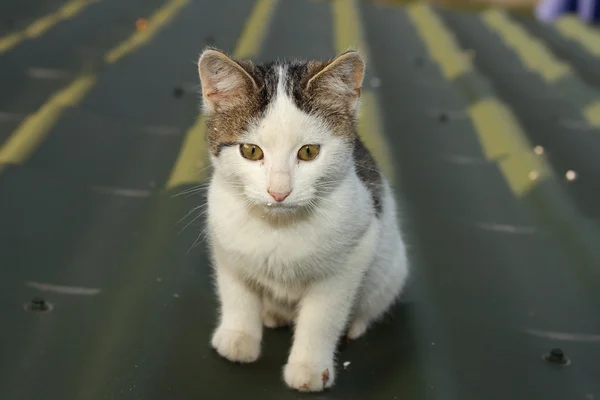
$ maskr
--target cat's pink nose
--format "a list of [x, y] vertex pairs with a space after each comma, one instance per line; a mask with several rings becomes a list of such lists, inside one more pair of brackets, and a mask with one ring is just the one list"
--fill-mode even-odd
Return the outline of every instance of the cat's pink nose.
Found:
[[268, 191], [268, 192], [273, 198], [275, 200], [278, 202], [282, 202], [283, 201], [289, 196], [291, 192], [279, 193], [281, 192], [273, 192], [269, 190]]

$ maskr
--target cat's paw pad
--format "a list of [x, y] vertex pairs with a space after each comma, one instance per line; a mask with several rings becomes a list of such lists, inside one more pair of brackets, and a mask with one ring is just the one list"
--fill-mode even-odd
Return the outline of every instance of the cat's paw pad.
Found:
[[265, 327], [270, 328], [278, 328], [282, 327], [289, 326], [291, 322], [285, 318], [275, 313], [268, 311], [263, 311], [262, 316], [263, 323]]
[[240, 331], [221, 329], [217, 329], [211, 341], [212, 346], [220, 355], [229, 360], [234, 362], [247, 363], [253, 362], [257, 360], [260, 354], [260, 340], [244, 332]]
[[347, 335], [348, 339], [354, 340], [364, 335], [368, 327], [368, 324], [363, 321], [364, 320], [358, 319], [353, 321], [349, 328]]
[[288, 363], [284, 368], [284, 380], [289, 387], [300, 391], [313, 392], [321, 391], [333, 385], [335, 371], [332, 363], [325, 364]]

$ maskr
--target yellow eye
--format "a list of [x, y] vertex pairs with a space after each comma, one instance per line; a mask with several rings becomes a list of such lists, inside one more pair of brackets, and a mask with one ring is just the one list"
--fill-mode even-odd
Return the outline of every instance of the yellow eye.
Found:
[[316, 145], [308, 144], [310, 145], [305, 145], [300, 148], [297, 155], [298, 159], [305, 161], [311, 161], [315, 159], [319, 153], [320, 151], [320, 145]]
[[256, 161], [263, 159], [264, 155], [262, 149], [259, 147], [255, 145], [251, 144], [241, 144], [240, 147], [240, 152], [243, 157], [249, 160]]

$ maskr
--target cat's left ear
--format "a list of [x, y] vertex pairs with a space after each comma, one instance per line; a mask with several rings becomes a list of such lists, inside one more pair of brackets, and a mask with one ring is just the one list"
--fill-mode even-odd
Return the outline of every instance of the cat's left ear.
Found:
[[348, 101], [353, 108], [357, 105], [360, 95], [360, 91], [364, 77], [365, 63], [363, 58], [360, 53], [354, 50], [350, 50], [343, 53], [328, 63], [307, 82], [306, 89], [318, 91], [320, 96], [328, 97], [332, 100], [342, 98]]
[[205, 111], [209, 113], [225, 110], [240, 104], [247, 100], [257, 89], [257, 84], [250, 74], [237, 62], [232, 59], [222, 52], [212, 49], [207, 49], [201, 55], [198, 62], [198, 68], [201, 84]]

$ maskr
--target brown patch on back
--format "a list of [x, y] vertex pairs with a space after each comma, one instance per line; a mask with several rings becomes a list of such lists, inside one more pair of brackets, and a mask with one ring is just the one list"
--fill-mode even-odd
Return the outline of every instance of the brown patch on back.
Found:
[[383, 188], [382, 186], [383, 182], [382, 176], [376, 160], [357, 135], [355, 138], [353, 155], [355, 159], [356, 172], [363, 183], [370, 191], [376, 216], [380, 215], [382, 211], [382, 205], [381, 201]]

